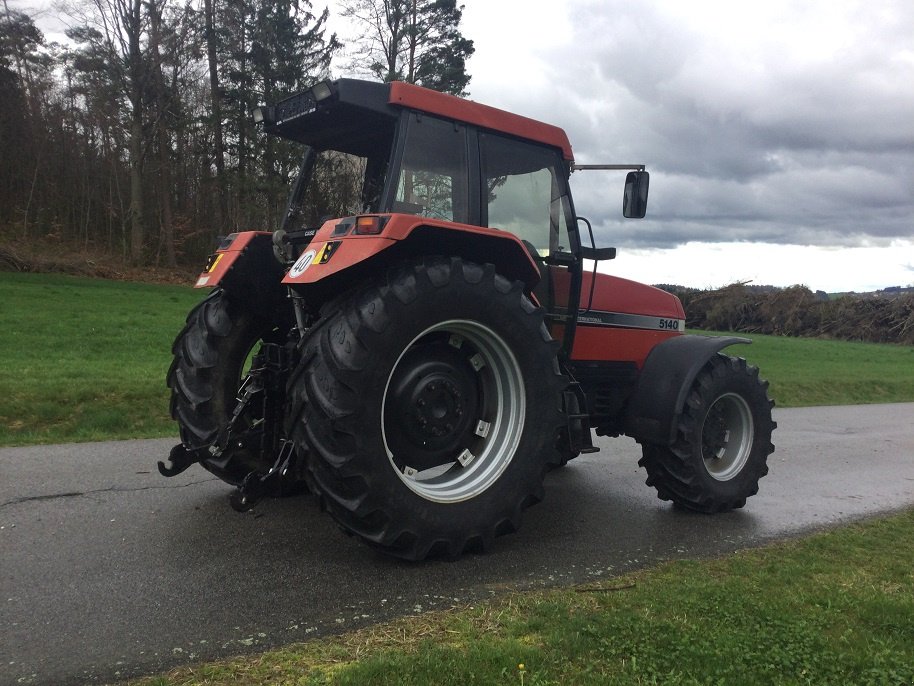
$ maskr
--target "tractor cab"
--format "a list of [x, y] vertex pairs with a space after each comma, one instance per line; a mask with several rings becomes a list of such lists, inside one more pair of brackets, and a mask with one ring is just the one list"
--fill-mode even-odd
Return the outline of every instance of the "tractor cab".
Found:
[[[388, 257], [399, 259], [410, 247], [385, 243], [395, 226], [402, 229], [396, 240], [417, 239], [412, 250], [426, 252], [438, 245], [439, 250], [477, 260], [493, 260], [509, 276], [521, 279], [546, 311], [552, 335], [563, 342], [567, 357], [571, 355], [578, 310], [584, 280], [584, 260], [612, 259], [614, 249], [596, 250], [591, 232], [583, 246], [568, 181], [574, 166], [572, 148], [563, 129], [480, 104], [403, 83], [384, 84], [348, 79], [324, 82], [271, 106], [257, 109], [254, 116], [267, 133], [305, 144], [301, 169], [278, 240], [287, 243], [287, 263], [294, 266], [286, 285], [327, 284], [328, 271], [315, 269], [306, 277], [302, 268], [329, 266], [326, 252], [312, 255], [305, 249], [328, 217], [334, 226], [325, 232], [333, 244], [374, 235], [378, 254], [394, 246]], [[626, 216], [644, 216], [647, 194], [647, 175], [642, 166], [628, 175], [623, 206]], [[380, 220], [360, 230], [357, 217], [379, 216]], [[344, 233], [345, 217], [355, 217], [353, 231]], [[393, 221], [391, 215], [407, 215], [413, 219]], [[588, 278], [591, 285], [597, 278], [595, 267]], [[469, 227], [494, 230], [480, 234]], [[629, 165], [598, 168], [633, 169]], [[308, 264], [296, 263], [307, 254]], [[321, 188], [332, 188], [334, 193], [322, 193]]]

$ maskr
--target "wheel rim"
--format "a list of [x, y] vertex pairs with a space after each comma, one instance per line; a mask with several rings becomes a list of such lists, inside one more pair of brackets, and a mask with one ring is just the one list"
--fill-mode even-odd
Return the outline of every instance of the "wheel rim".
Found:
[[509, 346], [491, 329], [477, 322], [465, 320], [448, 320], [426, 329], [402, 351], [388, 377], [382, 404], [381, 424], [384, 447], [391, 465], [398, 477], [416, 494], [434, 502], [453, 503], [476, 497], [495, 483], [513, 459], [523, 431], [525, 412], [525, 389], [520, 367]]
[[754, 426], [751, 412], [746, 400], [737, 394], [730, 393], [719, 396], [711, 405], [703, 423], [701, 450], [705, 467], [710, 476], [719, 481], [727, 481], [737, 476], [748, 460], [751, 451], [754, 433]]

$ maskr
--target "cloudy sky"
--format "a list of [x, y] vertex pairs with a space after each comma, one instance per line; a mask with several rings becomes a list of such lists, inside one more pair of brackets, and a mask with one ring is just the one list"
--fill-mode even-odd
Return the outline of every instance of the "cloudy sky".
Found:
[[[652, 175], [647, 219], [621, 219], [622, 172], [578, 172], [571, 177], [577, 212], [593, 221], [600, 244], [618, 246], [619, 257], [605, 269], [637, 280], [708, 287], [740, 280], [784, 286], [799, 283], [827, 291], [862, 290], [914, 284], [914, 3], [910, 0], [512, 0], [465, 0], [463, 31], [477, 46], [469, 65], [471, 98], [562, 126], [569, 133], [578, 163], [645, 163]], [[334, 27], [343, 35], [347, 28], [337, 20]], [[342, 77], [343, 58], [334, 69]]]
[[478, 48], [470, 64], [472, 98], [558, 124], [568, 131], [579, 163], [646, 163], [652, 175], [648, 216], [644, 221], [620, 219], [622, 173], [578, 172], [572, 178], [577, 211], [598, 226], [599, 241], [621, 248], [611, 271], [650, 282], [675, 282], [702, 287], [743, 280], [780, 285], [799, 283], [826, 290], [859, 290], [914, 283], [914, 3], [909, 0], [749, 1], [465, 0], [464, 32]]

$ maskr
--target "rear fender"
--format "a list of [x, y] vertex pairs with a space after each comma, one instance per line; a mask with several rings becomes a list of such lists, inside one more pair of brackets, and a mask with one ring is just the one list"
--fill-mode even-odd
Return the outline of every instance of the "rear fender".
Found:
[[211, 256], [206, 268], [195, 283], [195, 288], [220, 287], [247, 304], [255, 311], [267, 314], [284, 302], [286, 292], [282, 284], [284, 269], [276, 259], [273, 250], [271, 232], [250, 232], [233, 233], [224, 239], [215, 253]]
[[736, 337], [715, 337], [692, 335], [682, 335], [667, 340], [655, 346], [646, 359], [634, 389], [627, 403], [624, 419], [625, 433], [638, 441], [662, 445], [671, 445], [675, 439], [678, 417], [682, 411], [689, 389], [700, 371], [708, 361], [722, 349], [734, 344], [751, 344], [751, 339]]
[[305, 251], [289, 271], [282, 283], [301, 293], [312, 307], [332, 296], [349, 289], [351, 285], [378, 274], [400, 261], [424, 255], [439, 255], [456, 256], [478, 263], [493, 263], [497, 271], [509, 279], [522, 281], [529, 292], [540, 280], [539, 270], [524, 246], [514, 235], [497, 230], [434, 220], [412, 215], [383, 215], [384, 230], [378, 235], [356, 235], [353, 220], [333, 220], [323, 225]]

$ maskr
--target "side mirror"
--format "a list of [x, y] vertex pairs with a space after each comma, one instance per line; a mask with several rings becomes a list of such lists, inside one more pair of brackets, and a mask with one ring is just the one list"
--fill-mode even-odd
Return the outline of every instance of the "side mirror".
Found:
[[649, 180], [649, 173], [646, 171], [632, 171], [627, 174], [624, 190], [623, 205], [623, 216], [627, 218], [642, 218], [645, 216], [648, 196]]

